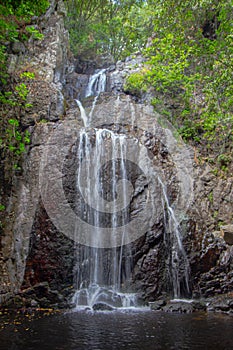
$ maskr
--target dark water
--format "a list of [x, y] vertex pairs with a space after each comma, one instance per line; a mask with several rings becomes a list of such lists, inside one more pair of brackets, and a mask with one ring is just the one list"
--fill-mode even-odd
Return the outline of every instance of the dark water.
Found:
[[193, 314], [187, 315], [158, 313], [149, 311], [141, 312], [134, 312], [130, 311], [124, 312], [95, 312], [79, 311], [81, 312], [70, 313], [38, 319], [31, 321], [24, 320], [22, 324], [15, 324], [7, 325], [0, 333], [0, 349], [19, 350], [54, 350], [73, 350], [92, 349], [96, 350], [121, 349], [139, 350], [170, 349], [212, 349], [224, 349], [228, 350], [233, 349], [233, 317], [220, 315], [208, 314]]

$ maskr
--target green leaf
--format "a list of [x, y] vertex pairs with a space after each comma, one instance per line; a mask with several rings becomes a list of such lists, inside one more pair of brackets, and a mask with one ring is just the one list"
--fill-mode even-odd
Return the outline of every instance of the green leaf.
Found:
[[4, 211], [6, 209], [5, 206], [6, 205], [0, 204], [0, 211]]
[[17, 119], [9, 119], [8, 122], [10, 125], [13, 125], [17, 127], [19, 126], [19, 123]]

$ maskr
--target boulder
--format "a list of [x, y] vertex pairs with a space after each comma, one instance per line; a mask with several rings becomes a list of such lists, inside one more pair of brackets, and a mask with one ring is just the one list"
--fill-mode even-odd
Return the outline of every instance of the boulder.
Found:
[[95, 311], [111, 311], [115, 309], [114, 307], [110, 305], [103, 302], [99, 302], [95, 303], [92, 307], [92, 309]]
[[230, 245], [233, 245], [233, 224], [231, 224], [227, 225], [221, 226], [221, 229], [223, 233], [225, 242]]
[[227, 293], [229, 294], [222, 295], [215, 297], [211, 298], [208, 300], [208, 304], [207, 311], [216, 312], [228, 313], [228, 314], [233, 312], [233, 304], [232, 293]]
[[24, 54], [26, 50], [26, 49], [23, 43], [19, 41], [15, 41], [17, 42], [13, 42], [12, 46], [11, 50], [12, 49], [13, 54], [17, 54], [16, 55], [20, 54]]
[[151, 302], [149, 303], [151, 310], [154, 310], [158, 311], [156, 310], [161, 310], [163, 306], [164, 307], [166, 305], [166, 301], [164, 300], [158, 300], [154, 302]]
[[192, 303], [180, 301], [170, 301], [162, 310], [166, 312], [169, 312], [174, 313], [172, 312], [179, 313], [190, 313], [194, 312], [194, 308], [192, 304]]

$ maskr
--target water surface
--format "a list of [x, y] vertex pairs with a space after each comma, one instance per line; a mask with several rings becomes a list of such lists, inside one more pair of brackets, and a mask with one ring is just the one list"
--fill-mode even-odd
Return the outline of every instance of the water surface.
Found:
[[7, 325], [4, 329], [0, 331], [0, 350], [66, 350], [73, 350], [92, 349], [96, 350], [121, 349], [139, 350], [176, 349], [199, 349], [233, 349], [233, 317], [217, 314], [173, 314], [159, 313], [151, 311], [124, 311], [104, 312], [78, 311], [37, 319], [30, 322], [26, 319], [20, 324], [15, 324]]

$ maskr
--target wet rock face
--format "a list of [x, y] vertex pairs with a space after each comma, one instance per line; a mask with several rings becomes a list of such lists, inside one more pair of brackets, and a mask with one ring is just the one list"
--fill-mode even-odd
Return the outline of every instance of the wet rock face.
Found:
[[[28, 155], [20, 195], [21, 200], [16, 204], [16, 221], [13, 229], [15, 239], [12, 255], [22, 256], [20, 261], [18, 257], [18, 269], [13, 273], [12, 284], [17, 282], [16, 292], [25, 300], [28, 305], [67, 305], [73, 291], [73, 269], [78, 255], [74, 258], [74, 242], [67, 232], [62, 232], [56, 227], [50, 210], [57, 207], [61, 204], [54, 196], [57, 192], [57, 184], [60, 180], [67, 199], [73, 212], [75, 212], [75, 187], [77, 168], [77, 150], [82, 121], [77, 107], [64, 121], [37, 125], [34, 129], [30, 151]], [[142, 299], [153, 300], [164, 292], [171, 293], [171, 282], [169, 281], [170, 251], [164, 239], [165, 225], [164, 220], [164, 214], [161, 201], [161, 188], [154, 186], [150, 188], [150, 178], [158, 172], [165, 183], [170, 201], [176, 203], [179, 199], [179, 184], [182, 169], [178, 169], [174, 166], [180, 145], [169, 132], [160, 127], [151, 108], [134, 102], [128, 97], [122, 94], [116, 102], [115, 96], [107, 96], [97, 105], [93, 115], [93, 126], [107, 128], [125, 136], [129, 146], [127, 156], [130, 160], [127, 168], [129, 179], [134, 188], [131, 204], [131, 217], [132, 221], [145, 206], [149, 185], [150, 191], [154, 197], [154, 204], [157, 203], [156, 215], [152, 217], [147, 231], [139, 234], [135, 230], [135, 235], [139, 238], [131, 243], [131, 271], [132, 277], [131, 281], [127, 281], [127, 288], [141, 293]], [[147, 181], [136, 171], [138, 166], [142, 174], [147, 170]], [[95, 148], [95, 130], [90, 128], [90, 132], [93, 136], [93, 148]], [[104, 177], [108, 169], [108, 162], [102, 168]], [[127, 258], [128, 248], [124, 249], [123, 260]], [[49, 191], [46, 196], [42, 195], [46, 185]], [[68, 220], [67, 228], [72, 227], [72, 222]], [[45, 174], [41, 175], [45, 160]], [[106, 199], [110, 190], [106, 186]], [[54, 168], [60, 170], [56, 173], [52, 173]], [[37, 290], [43, 291], [40, 298]], [[106, 178], [106, 185], [110, 179]], [[150, 130], [153, 124], [155, 129]]]
[[[124, 85], [128, 76], [133, 73], [139, 72], [142, 67], [145, 60], [140, 54], [136, 54], [127, 58], [124, 62], [120, 61], [116, 63], [104, 59], [99, 62], [93, 61], [83, 61], [79, 59], [75, 60], [72, 69], [68, 72], [67, 77], [67, 84], [65, 90], [65, 94], [68, 99], [73, 98], [82, 100], [85, 96], [85, 90], [90, 76], [98, 69], [102, 68], [106, 68], [107, 81], [106, 88], [105, 92], [116, 93], [120, 93], [124, 91]], [[149, 94], [143, 96], [144, 100], [149, 100]]]
[[21, 289], [23, 291], [42, 282], [48, 282], [50, 289], [62, 292], [71, 286], [73, 281], [74, 243], [65, 236], [59, 232], [49, 219], [49, 218], [46, 212], [43, 208], [43, 204], [40, 202], [34, 218], [34, 222], [32, 227], [29, 250], [24, 276], [24, 280]]
[[40, 158], [44, 143], [48, 134], [47, 126], [37, 124], [41, 121], [45, 122], [48, 121], [56, 122], [64, 115], [65, 109], [65, 105], [62, 90], [65, 80], [65, 74], [67, 66], [68, 38], [68, 34], [64, 27], [63, 19], [64, 13], [62, 9], [62, 1], [54, 0], [47, 12], [43, 17], [39, 19], [37, 24], [44, 34], [44, 39], [40, 41], [31, 39], [26, 47], [20, 43], [13, 45], [9, 54], [8, 69], [8, 74], [15, 74], [27, 71], [31, 72], [35, 74], [35, 78], [28, 82], [29, 97], [29, 101], [33, 106], [21, 114], [21, 124], [24, 129], [28, 128], [33, 135], [31, 144], [28, 148], [28, 153], [25, 157], [25, 162], [23, 166], [23, 175], [12, 180], [13, 187], [10, 191], [11, 195], [8, 202], [7, 213], [4, 225], [4, 231], [1, 235], [0, 254], [0, 303], [19, 291], [23, 281], [26, 259], [28, 255], [31, 230], [39, 198], [38, 175], [40, 162]]
[[204, 297], [211, 297], [218, 294], [223, 294], [232, 291], [232, 271], [233, 267], [232, 262], [232, 247], [227, 244], [223, 238], [223, 232], [219, 231], [208, 232], [210, 230], [204, 226], [212, 221], [211, 217], [207, 218], [203, 225], [207, 232], [200, 231], [200, 226], [198, 230], [196, 225], [200, 225], [200, 216], [195, 217], [195, 222], [189, 222], [186, 228], [189, 233], [187, 235], [185, 239], [184, 245], [189, 257], [191, 273], [191, 280], [193, 297], [197, 298]]
[[233, 252], [232, 247], [228, 246], [224, 243], [217, 245], [210, 248], [196, 260], [195, 265], [192, 261], [192, 270], [194, 278], [194, 285], [193, 292], [195, 296], [211, 297], [218, 294], [221, 295], [232, 291], [233, 275]]
[[232, 178], [225, 179], [216, 177], [209, 166], [203, 166], [194, 167], [194, 184], [195, 204], [190, 209], [188, 213], [190, 220], [187, 228], [189, 240], [186, 247], [190, 257], [193, 294], [196, 297], [211, 297], [215, 295], [231, 292], [233, 287], [232, 272], [233, 267], [232, 260], [232, 252], [231, 239], [232, 219], [233, 187]]

